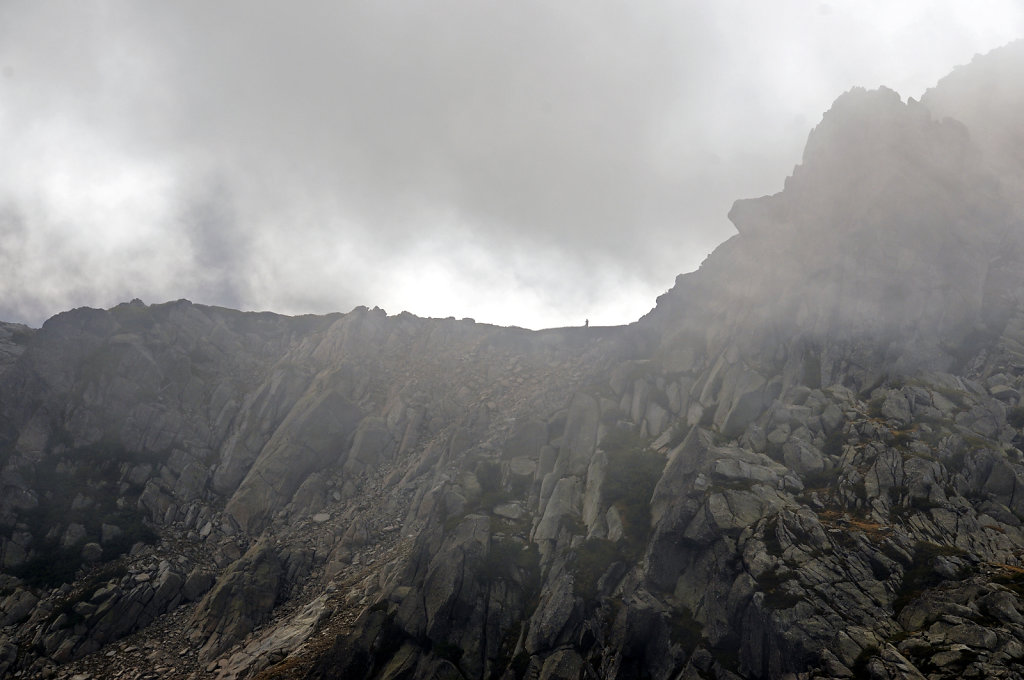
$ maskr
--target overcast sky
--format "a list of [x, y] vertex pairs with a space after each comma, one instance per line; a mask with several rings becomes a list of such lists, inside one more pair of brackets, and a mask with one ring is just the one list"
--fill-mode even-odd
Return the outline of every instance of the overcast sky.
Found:
[[277, 1], [0, 1], [0, 319], [38, 324], [54, 313], [76, 306], [108, 307], [137, 296], [150, 303], [175, 299], [291, 314], [350, 310], [357, 305], [529, 327], [627, 323], [646, 313], [679, 273], [695, 269], [712, 248], [735, 232], [725, 216], [734, 199], [776, 192], [799, 159], [806, 136], [836, 96], [853, 86], [888, 86], [915, 98], [953, 67], [1024, 34], [1024, 5], [1016, 1], [856, 0], [737, 0], [610, 2], [586, 0]]

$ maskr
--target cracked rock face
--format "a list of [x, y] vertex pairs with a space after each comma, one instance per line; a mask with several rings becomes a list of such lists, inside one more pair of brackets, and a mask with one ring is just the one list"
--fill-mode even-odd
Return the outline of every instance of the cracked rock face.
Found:
[[1024, 210], [1020, 134], [1024, 49], [1016, 43], [956, 71], [916, 103], [887, 90], [854, 90], [840, 97], [811, 135], [802, 162], [777, 195], [738, 202], [730, 215], [740, 232], [660, 298], [653, 312], [629, 327], [528, 331], [364, 309], [318, 318], [244, 313], [181, 302], [66, 311], [37, 329], [0, 325], [0, 676], [59, 678], [551, 678], [1024, 678]]

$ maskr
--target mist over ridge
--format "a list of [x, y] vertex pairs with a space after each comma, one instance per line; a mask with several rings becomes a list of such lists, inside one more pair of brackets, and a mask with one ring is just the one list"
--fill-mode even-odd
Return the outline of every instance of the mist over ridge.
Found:
[[[649, 318], [672, 317], [686, 325], [709, 315], [733, 318], [735, 324], [716, 328], [724, 335], [771, 325], [788, 333], [816, 335], [866, 334], [930, 336], [935, 343], [945, 334], [970, 334], [991, 320], [985, 315], [1016, 306], [1021, 294], [1019, 269], [1024, 205], [1019, 192], [1022, 163], [1019, 127], [1007, 124], [1022, 111], [1018, 88], [1012, 85], [1013, 64], [1020, 68], [1024, 43], [1019, 41], [995, 51], [946, 78], [919, 100], [903, 100], [894, 90], [856, 88], [840, 96], [810, 134], [802, 160], [776, 195], [737, 201], [728, 215], [740, 233], [713, 253], [695, 273], [679, 275], [675, 288], [661, 298]], [[966, 90], [964, 73], [977, 76]], [[1005, 129], [1004, 144], [993, 141]], [[744, 275], [735, 276], [739, 262]]]
[[347, 313], [290, 316], [178, 301], [75, 308], [53, 316], [38, 328], [0, 322], [0, 675], [76, 680], [100, 677], [185, 680], [708, 680], [1024, 678], [1024, 136], [1024, 40], [980, 56], [915, 101], [887, 88], [854, 88], [838, 97], [809, 135], [803, 157], [777, 194], [736, 201], [728, 215], [738, 230], [632, 324], [568, 326], [537, 331], [360, 306]]
[[915, 97], [953, 66], [1022, 34], [1024, 13], [1012, 0], [992, 0], [982, 12], [966, 12], [960, 2], [781, 1], [768, 8], [732, 0], [706, 5], [662, 2], [595, 9], [586, 3], [473, 6], [454, 0], [432, 7], [364, 8], [312, 0], [297, 8], [226, 0], [216, 8], [188, 0], [155, 9], [120, 0], [62, 10], [22, 0], [11, 0], [0, 11], [0, 142], [7, 151], [0, 192], [0, 318], [37, 325], [63, 308], [186, 298], [205, 304], [291, 314], [343, 312], [358, 306], [531, 327], [628, 323], [642, 315], [678, 272], [690, 271], [733, 230], [725, 216], [734, 198], [774, 191], [799, 155], [808, 130], [838, 93], [853, 85], [886, 86]]

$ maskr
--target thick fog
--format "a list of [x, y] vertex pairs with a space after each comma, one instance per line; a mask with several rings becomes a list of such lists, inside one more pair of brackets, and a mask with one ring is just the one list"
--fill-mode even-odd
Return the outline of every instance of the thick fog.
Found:
[[109, 306], [137, 296], [150, 303], [184, 297], [203, 303], [290, 313], [345, 311], [362, 304], [427, 316], [471, 316], [485, 322], [527, 326], [626, 323], [645, 313], [678, 273], [694, 269], [713, 247], [734, 232], [726, 216], [734, 199], [777, 192], [799, 158], [808, 133], [835, 97], [852, 86], [888, 85], [906, 96], [918, 96], [954, 66], [1024, 34], [1024, 8], [1010, 1], [971, 5], [954, 2], [667, 2], [643, 3], [541, 2], [78, 2], [1, 1], [0, 16], [0, 319], [36, 323], [71, 306]]

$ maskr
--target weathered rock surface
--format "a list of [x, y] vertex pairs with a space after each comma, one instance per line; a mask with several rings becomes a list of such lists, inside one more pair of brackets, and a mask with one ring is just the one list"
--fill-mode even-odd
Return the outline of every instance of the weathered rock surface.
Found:
[[528, 331], [359, 308], [348, 314], [291, 318], [175, 303], [66, 311], [37, 329], [0, 325], [0, 676], [57, 678], [558, 678], [1024, 678], [1024, 209], [1019, 121], [1024, 118], [1024, 49], [1017, 43], [957, 71], [916, 103], [885, 89], [843, 94], [812, 133], [802, 161], [778, 195], [738, 202], [730, 214], [740, 233], [715, 251], [697, 272], [681, 276], [649, 315], [629, 327]]

